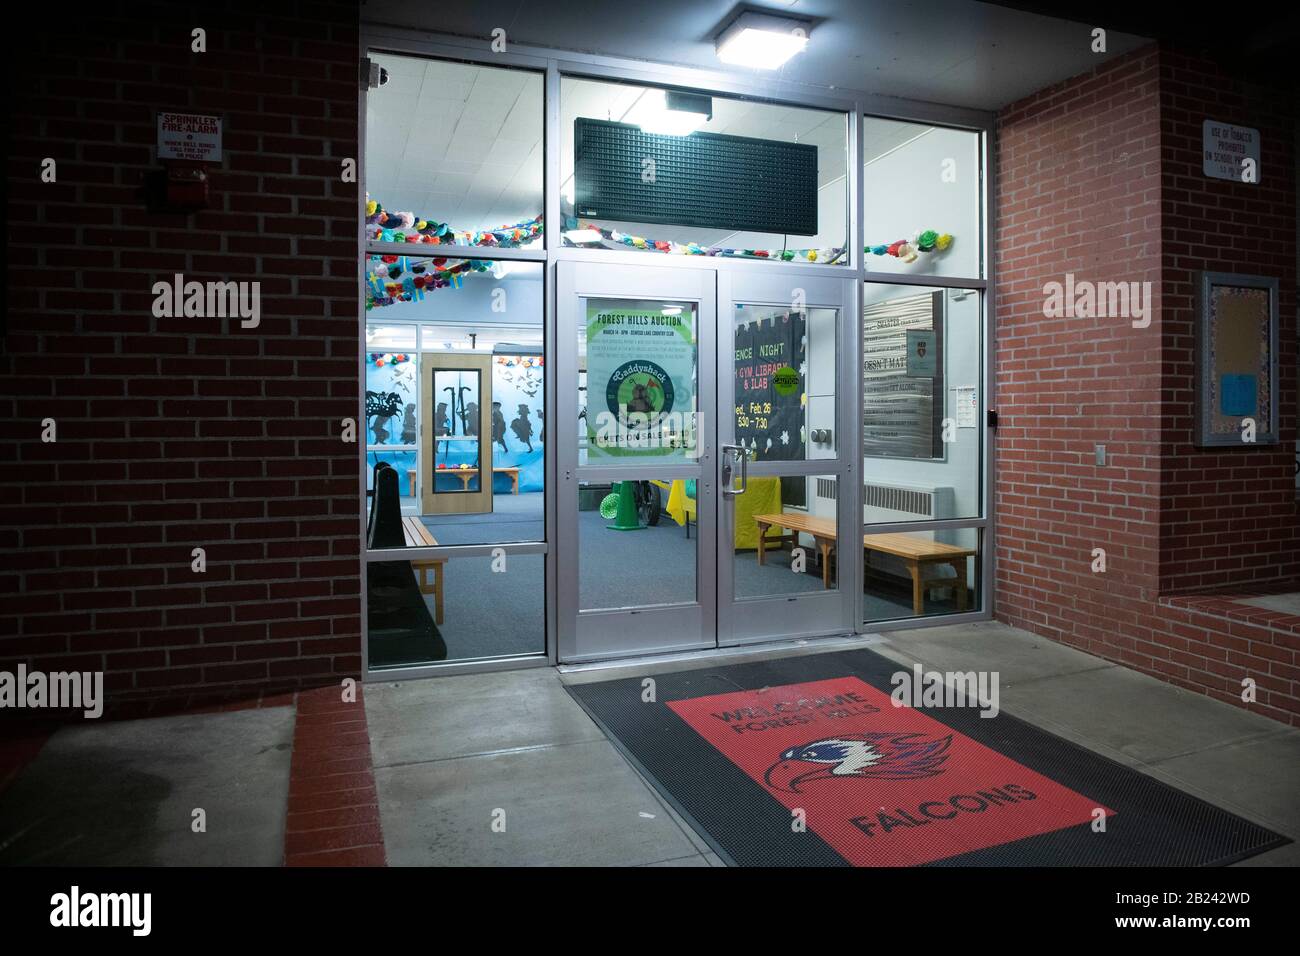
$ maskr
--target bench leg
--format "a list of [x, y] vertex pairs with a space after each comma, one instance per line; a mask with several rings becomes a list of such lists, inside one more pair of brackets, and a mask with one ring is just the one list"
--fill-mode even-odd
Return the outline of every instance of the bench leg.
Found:
[[444, 620], [444, 563], [439, 561], [434, 567], [435, 620], [438, 625], [442, 625]]
[[924, 615], [924, 585], [922, 579], [922, 573], [920, 565], [914, 560], [909, 560], [908, 565], [908, 570], [912, 580], [913, 590], [913, 610], [915, 615]]
[[817, 544], [821, 555], [822, 567], [822, 575], [824, 588], [831, 589], [830, 572], [830, 554], [833, 549], [833, 543], [825, 539], [817, 538]]
[[758, 529], [758, 538], [757, 547], [758, 563], [760, 566], [765, 564], [766, 548], [766, 533], [770, 525], [760, 522], [756, 522]]
[[954, 585], [956, 601], [958, 611], [966, 611], [968, 602], [968, 587], [966, 577], [966, 560], [962, 558], [949, 562], [956, 574]]
[[412, 472], [408, 477], [409, 483], [409, 497], [415, 497], [416, 493], [416, 473]]
[[517, 472], [512, 473], [512, 487], [514, 496], [519, 494], [519, 477]]

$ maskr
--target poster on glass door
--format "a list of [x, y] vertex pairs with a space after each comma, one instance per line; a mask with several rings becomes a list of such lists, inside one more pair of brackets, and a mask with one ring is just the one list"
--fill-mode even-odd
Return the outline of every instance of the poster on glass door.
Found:
[[738, 320], [735, 330], [735, 438], [738, 444], [750, 451], [754, 461], [801, 461], [805, 455], [805, 423], [806, 319], [803, 313], [764, 315], [755, 310], [754, 317]]
[[589, 461], [637, 458], [693, 458], [697, 455], [695, 408], [696, 344], [694, 334], [694, 314], [688, 309], [613, 307], [609, 301], [589, 303], [586, 318], [587, 348], [587, 407], [586, 424]]

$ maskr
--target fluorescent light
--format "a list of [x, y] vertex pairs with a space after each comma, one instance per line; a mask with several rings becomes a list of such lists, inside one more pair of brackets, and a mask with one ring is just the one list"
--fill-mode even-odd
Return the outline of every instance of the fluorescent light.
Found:
[[763, 69], [776, 69], [805, 48], [808, 42], [810, 27], [808, 21], [748, 12], [743, 12], [718, 36], [716, 50], [719, 59], [728, 64]]
[[603, 238], [600, 232], [594, 229], [575, 229], [564, 232], [564, 237], [574, 244], [580, 244], [600, 242]]
[[640, 126], [644, 132], [680, 136], [688, 135], [705, 124], [711, 117], [711, 99], [706, 96], [674, 94], [667, 94], [662, 89], [646, 89], [624, 118], [626, 122]]

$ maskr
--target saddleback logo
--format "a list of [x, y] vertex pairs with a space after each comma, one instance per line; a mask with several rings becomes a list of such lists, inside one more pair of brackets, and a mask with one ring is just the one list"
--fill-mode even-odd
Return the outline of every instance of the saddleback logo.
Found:
[[861, 778], [888, 780], [910, 780], [936, 776], [944, 772], [941, 766], [948, 758], [947, 750], [952, 742], [952, 735], [930, 738], [918, 733], [864, 733], [824, 739], [786, 749], [764, 775], [764, 781], [772, 789], [801, 794], [800, 786], [810, 781]]

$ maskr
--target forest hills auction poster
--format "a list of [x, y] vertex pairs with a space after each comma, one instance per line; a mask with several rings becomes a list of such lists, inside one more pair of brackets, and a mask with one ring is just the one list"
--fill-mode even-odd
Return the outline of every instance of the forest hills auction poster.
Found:
[[[803, 313], [795, 313], [748, 321], [735, 328], [735, 437], [738, 444], [755, 452], [754, 460], [802, 460], [804, 456], [805, 333], [806, 321]], [[781, 370], [798, 372], [798, 387], [782, 387]]]
[[695, 386], [696, 347], [694, 310], [687, 306], [674, 315], [657, 308], [612, 308], [607, 304], [590, 303], [587, 312], [587, 416], [588, 459], [640, 457], [692, 458], [696, 457]]

